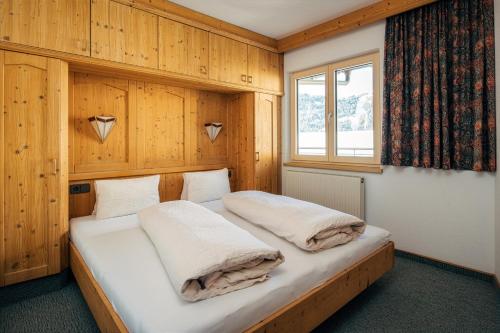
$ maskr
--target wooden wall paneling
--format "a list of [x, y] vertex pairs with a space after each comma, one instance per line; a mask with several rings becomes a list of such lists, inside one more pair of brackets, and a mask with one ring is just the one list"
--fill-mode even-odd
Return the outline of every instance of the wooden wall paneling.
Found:
[[168, 71], [203, 78], [208, 78], [208, 61], [209, 41], [208, 32], [194, 27], [171, 20], [160, 17], [158, 30], [159, 40], [159, 68]]
[[[74, 73], [72, 119], [74, 130], [70, 135], [74, 144], [72, 153], [74, 164], [71, 169], [75, 172], [83, 172], [134, 169], [136, 160], [135, 140], [128, 140], [135, 137], [136, 125], [136, 104], [135, 100], [136, 90], [135, 81], [124, 80], [79, 73]], [[116, 125], [104, 143], [101, 143], [87, 119], [95, 115], [113, 115], [117, 117]]]
[[81, 55], [90, 56], [90, 9], [88, 0], [5, 0], [0, 2], [0, 35], [3, 40], [12, 42]]
[[209, 75], [210, 79], [224, 82], [247, 85], [247, 56], [247, 44], [225, 37], [210, 33], [209, 42], [210, 47], [209, 70]]
[[281, 67], [280, 54], [249, 45], [248, 48], [248, 76], [247, 80], [249, 85], [268, 90], [275, 91], [281, 91], [282, 74]]
[[185, 114], [188, 113], [189, 103], [186, 99], [186, 89], [157, 84], [147, 83], [141, 83], [143, 88], [138, 89], [138, 114], [139, 118], [138, 127], [140, 130], [138, 137], [138, 156], [139, 168], [155, 168], [177, 166], [181, 166], [185, 165], [185, 139], [186, 135], [185, 122]]
[[162, 174], [160, 180], [160, 198], [161, 202], [176, 200], [179, 200], [180, 198], [183, 186], [183, 177], [182, 173], [171, 173], [169, 174]]
[[[207, 165], [227, 163], [228, 157], [228, 117], [227, 98], [223, 95], [215, 93], [198, 91], [193, 93], [196, 101], [196, 105], [191, 112], [191, 122], [192, 126], [191, 133], [191, 137], [196, 148], [193, 152], [192, 159], [194, 165]], [[223, 127], [221, 131], [214, 142], [211, 142], [205, 128], [205, 123], [221, 122]]]
[[276, 136], [276, 99], [273, 95], [255, 94], [256, 101], [255, 114], [255, 177], [256, 189], [261, 191], [277, 193], [277, 180], [276, 163], [277, 155]]
[[68, 119], [68, 64], [59, 60], [49, 58], [47, 72], [48, 91], [47, 106], [49, 111], [47, 115], [48, 130], [49, 134], [48, 139], [45, 143], [47, 145], [48, 157], [52, 160], [54, 171], [49, 175], [48, 182], [49, 203], [48, 210], [49, 219], [47, 220], [49, 233], [48, 238], [48, 274], [54, 274], [59, 272], [68, 265], [68, 233], [69, 229], [68, 220]]
[[134, 65], [152, 68], [158, 68], [158, 16], [111, 0], [92, 0], [92, 21], [91, 25], [92, 33], [92, 56], [97, 58], [110, 60]]
[[10, 199], [2, 202], [3, 214], [2, 263], [4, 275], [1, 283], [9, 284], [58, 272], [61, 266], [61, 248], [64, 244], [67, 210], [65, 199], [67, 190], [66, 152], [67, 104], [64, 96], [67, 92], [67, 64], [58, 60], [4, 51], [1, 65], [4, 79], [2, 94], [4, 109], [2, 117], [3, 138], [2, 183], [3, 195]]
[[[5, 150], [5, 145], [3, 142], [0, 146], [0, 287], [3, 287], [5, 284], [5, 280], [4, 276], [5, 270], [5, 235], [4, 231], [5, 227], [5, 217], [4, 211], [5, 194], [4, 196], [5, 188], [5, 181], [4, 177], [5, 171], [4, 172]], [[6, 110], [4, 108], [4, 112], [0, 112], [0, 137], [4, 142], [5, 134], [5, 120]], [[0, 49], [0, 78], [3, 78], [4, 78], [4, 64], [5, 62], [4, 57], [6, 52]], [[4, 89], [4, 80], [0, 79], [0, 104], [5, 108]]]
[[255, 189], [255, 160], [254, 137], [254, 117], [255, 97], [253, 93], [243, 93], [229, 97], [228, 107], [231, 127], [231, 146], [230, 150], [232, 155], [230, 158], [229, 164], [234, 168], [235, 178], [235, 191]]

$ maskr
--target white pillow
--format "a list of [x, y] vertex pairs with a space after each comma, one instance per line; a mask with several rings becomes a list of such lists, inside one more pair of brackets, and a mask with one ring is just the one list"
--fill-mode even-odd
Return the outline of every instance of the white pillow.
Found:
[[184, 182], [181, 199], [198, 203], [221, 199], [225, 194], [230, 193], [230, 187], [227, 168], [224, 169], [211, 171], [186, 173], [183, 174]]
[[102, 219], [133, 214], [145, 208], [159, 203], [160, 201], [158, 188], [160, 179], [159, 175], [147, 177], [115, 180], [101, 180], [95, 181], [96, 202], [95, 209], [97, 219]]

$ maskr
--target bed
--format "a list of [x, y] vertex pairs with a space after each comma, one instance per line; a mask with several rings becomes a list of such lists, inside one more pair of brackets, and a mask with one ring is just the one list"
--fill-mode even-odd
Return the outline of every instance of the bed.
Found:
[[72, 219], [70, 223], [70, 261], [73, 272], [85, 298], [101, 330], [112, 332], [263, 332], [310, 331], [393, 267], [394, 247], [387, 231], [370, 225], [360, 238], [345, 245], [317, 253], [309, 253], [227, 211], [220, 200], [202, 204], [250, 232], [268, 244], [281, 250], [285, 257], [285, 262], [273, 271], [269, 280], [245, 289], [202, 301], [191, 303], [181, 300], [174, 291], [152, 243], [139, 225], [137, 214], [96, 221], [94, 215]]

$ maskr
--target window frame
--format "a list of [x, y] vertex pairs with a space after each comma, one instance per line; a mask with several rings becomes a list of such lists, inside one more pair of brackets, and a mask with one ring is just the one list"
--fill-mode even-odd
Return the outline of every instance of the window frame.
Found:
[[[334, 170], [338, 166], [345, 169], [352, 165], [353, 170], [360, 171], [359, 165], [368, 165], [372, 173], [374, 169], [373, 166], [380, 166], [381, 142], [381, 123], [380, 100], [380, 60], [379, 51], [367, 54], [353, 57], [347, 59], [301, 71], [292, 73], [290, 80], [291, 99], [290, 101], [291, 123], [291, 164], [300, 164], [300, 162], [309, 162], [308, 167], [315, 162], [321, 163], [321, 168], [328, 166]], [[336, 138], [337, 130], [336, 125], [335, 94], [336, 92], [335, 71], [346, 68], [360, 66], [372, 63], [373, 77], [373, 140], [374, 152], [372, 157], [337, 156]], [[325, 73], [325, 122], [326, 154], [323, 156], [298, 154], [298, 152], [297, 95], [297, 83], [299, 79]]]

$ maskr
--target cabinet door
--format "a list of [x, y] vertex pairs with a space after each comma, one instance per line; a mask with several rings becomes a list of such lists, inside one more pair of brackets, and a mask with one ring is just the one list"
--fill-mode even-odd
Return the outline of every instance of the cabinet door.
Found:
[[277, 139], [277, 112], [278, 108], [276, 95], [256, 94], [255, 111], [255, 186], [257, 190], [274, 193], [277, 193], [277, 170], [278, 166], [277, 164], [278, 158]]
[[197, 28], [164, 18], [159, 18], [159, 68], [168, 71], [203, 78], [208, 78], [208, 51], [209, 41], [208, 32]]
[[44, 48], [76, 54], [90, 56], [90, 10], [88, 0], [2, 0], [0, 4], [0, 36], [5, 41]]
[[92, 20], [91, 24], [92, 40], [92, 57], [145, 67], [158, 68], [158, 18], [156, 15], [115, 2], [111, 0], [92, 0]]
[[246, 85], [247, 83], [247, 44], [218, 35], [210, 33], [210, 62], [209, 75], [210, 79], [230, 83]]
[[280, 91], [281, 87], [280, 66], [280, 55], [254, 46], [248, 45], [248, 78], [247, 80], [249, 85], [259, 88], [274, 91]]
[[1, 101], [5, 111], [0, 116], [0, 135], [1, 139], [0, 159], [2, 183], [0, 190], [1, 207], [0, 214], [0, 284], [10, 284], [58, 272], [61, 268], [61, 256], [66, 246], [65, 236], [67, 229], [67, 106], [67, 65], [59, 60], [10, 52], [0, 52], [0, 74], [3, 79]]

